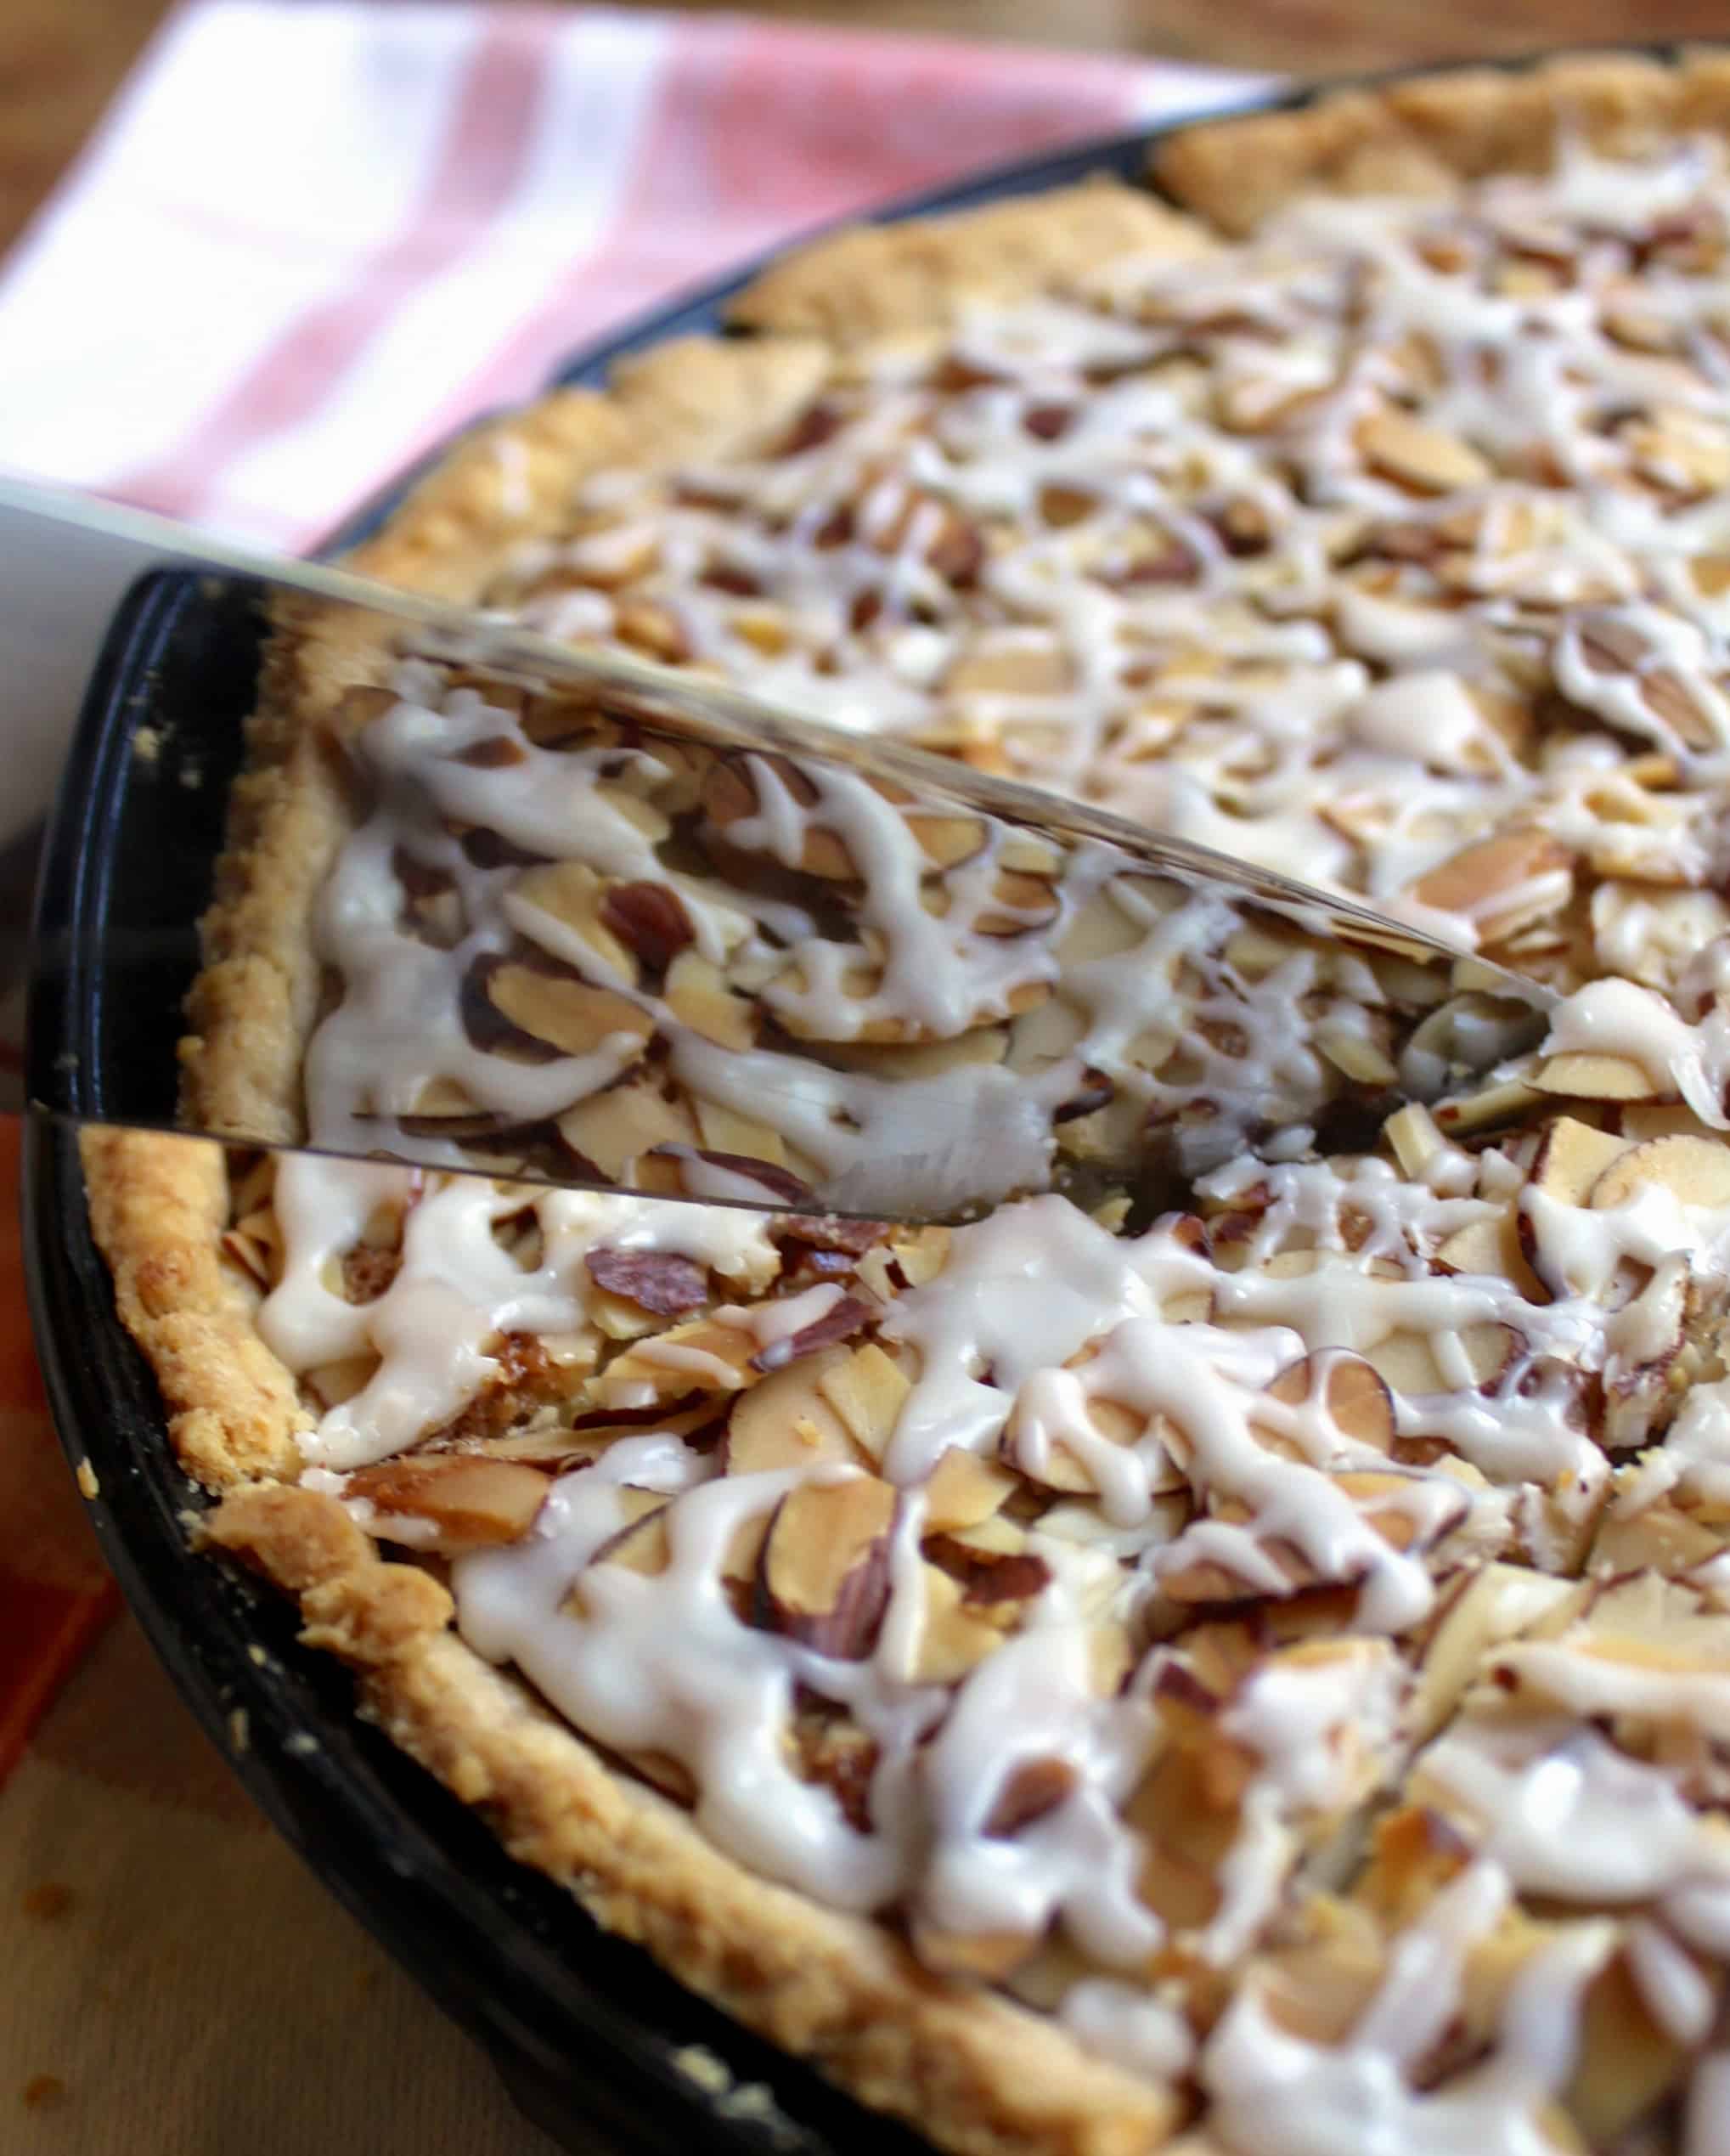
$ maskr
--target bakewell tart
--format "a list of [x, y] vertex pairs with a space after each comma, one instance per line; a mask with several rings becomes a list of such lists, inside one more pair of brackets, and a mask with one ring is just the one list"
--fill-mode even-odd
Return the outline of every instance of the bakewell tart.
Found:
[[[1705, 54], [1425, 78], [1180, 133], [1156, 153], [1164, 197], [1107, 183], [827, 240], [769, 269], [737, 302], [738, 336], [674, 344], [471, 436], [363, 554], [373, 573], [751, 684], [847, 728], [878, 728], [1354, 895], [1536, 978], [1558, 999], [1543, 1024], [1378, 954], [1324, 945], [858, 785], [837, 792], [760, 758], [689, 764], [587, 714], [304, 620], [278, 635], [189, 1011], [188, 1104], [283, 1132], [393, 1115], [452, 1146], [598, 1167], [613, 1194], [102, 1132], [85, 1147], [93, 1220], [186, 1465], [216, 1496], [201, 1534], [299, 1598], [307, 1638], [353, 1667], [364, 1712], [600, 1918], [756, 2029], [955, 2152], [1719, 2156], [1730, 2144], [1730, 59]], [[978, 1215], [953, 1227], [888, 1225], [871, 1170], [921, 1103], [961, 1099], [994, 1134], [935, 1194]], [[847, 1216], [797, 1210], [814, 1183], [853, 1172]], [[1152, 1132], [1157, 1178], [1118, 1173]]]

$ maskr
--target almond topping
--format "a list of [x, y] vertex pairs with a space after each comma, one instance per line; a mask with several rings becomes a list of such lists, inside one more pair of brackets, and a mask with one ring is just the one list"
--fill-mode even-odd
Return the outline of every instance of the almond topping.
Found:
[[1368, 1361], [1344, 1351], [1329, 1351], [1304, 1357], [1287, 1367], [1267, 1388], [1267, 1398], [1296, 1408], [1313, 1403], [1321, 1407], [1343, 1437], [1385, 1453], [1391, 1447], [1396, 1430], [1393, 1406], [1386, 1382]]
[[1468, 918], [1485, 942], [1496, 942], [1520, 927], [1558, 910], [1570, 895], [1573, 857], [1569, 849], [1545, 832], [1533, 829], [1504, 833], [1475, 843], [1427, 872], [1412, 888], [1412, 896], [1424, 905]]
[[1485, 483], [1492, 475], [1491, 467], [1478, 451], [1456, 436], [1416, 420], [1398, 409], [1383, 409], [1364, 420], [1356, 431], [1357, 445], [1367, 465], [1385, 477], [1421, 493], [1440, 494]]
[[679, 1021], [718, 1047], [743, 1051], [753, 1047], [756, 1038], [756, 1014], [752, 1001], [730, 987], [717, 968], [695, 949], [685, 949], [674, 958], [668, 969], [664, 991], [667, 1005]]
[[547, 1476], [527, 1465], [470, 1454], [448, 1453], [392, 1459], [357, 1470], [347, 1479], [346, 1494], [371, 1502], [379, 1514], [431, 1521], [438, 1531], [437, 1546], [444, 1551], [512, 1543], [528, 1532], [549, 1487]]
[[649, 1013], [623, 996], [588, 985], [570, 975], [543, 972], [536, 968], [506, 961], [486, 974], [486, 995], [503, 1017], [525, 1034], [569, 1056], [586, 1056], [610, 1043], [641, 1044], [651, 1036], [654, 1023]]
[[600, 904], [600, 920], [653, 972], [662, 973], [674, 957], [692, 941], [694, 930], [678, 894], [664, 885], [645, 881], [616, 883], [606, 890]]
[[869, 1653], [889, 1596], [888, 1540], [898, 1500], [893, 1487], [872, 1476], [859, 1476], [832, 1483], [805, 1485], [789, 1493], [775, 1509], [763, 1549], [757, 1605], [758, 1620], [837, 1660], [860, 1660]]
[[1625, 1057], [1573, 1050], [1547, 1057], [1530, 1081], [1542, 1093], [1591, 1100], [1648, 1101], [1660, 1098], [1667, 1089], [1657, 1084], [1643, 1064]]
[[703, 1305], [708, 1291], [705, 1269], [687, 1257], [669, 1252], [599, 1248], [587, 1253], [586, 1267], [598, 1287], [623, 1297], [658, 1315], [676, 1316]]
[[1618, 1155], [1590, 1188], [1590, 1204], [1592, 1210], [1604, 1210], [1631, 1202], [1644, 1187], [1665, 1188], [1685, 1205], [1716, 1211], [1730, 1208], [1730, 1147], [1711, 1137], [1673, 1134], [1629, 1147], [1617, 1146]]

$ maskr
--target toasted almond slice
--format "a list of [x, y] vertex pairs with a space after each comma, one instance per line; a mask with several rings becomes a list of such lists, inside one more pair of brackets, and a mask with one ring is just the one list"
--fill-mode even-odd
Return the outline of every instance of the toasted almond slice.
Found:
[[1420, 1651], [1418, 1684], [1410, 1707], [1415, 1736], [1423, 1741], [1440, 1727], [1476, 1679], [1483, 1657], [1490, 1648], [1547, 1625], [1563, 1627], [1580, 1611], [1589, 1591], [1585, 1585], [1556, 1578], [1527, 1566], [1496, 1562], [1462, 1576], [1445, 1594], [1439, 1613], [1429, 1626]]
[[938, 1566], [924, 1561], [920, 1572], [925, 1589], [923, 1621], [908, 1679], [915, 1684], [956, 1684], [1003, 1642], [1002, 1630], [966, 1606], [962, 1585]]
[[623, 784], [602, 782], [595, 788], [595, 798], [635, 828], [650, 844], [659, 845], [670, 836], [672, 826], [667, 815], [656, 805]]
[[[829, 1363], [817, 1374], [817, 1390], [836, 1413], [850, 1437], [874, 1460], [881, 1462], [911, 1387], [911, 1381], [884, 1347], [870, 1341]], [[982, 1462], [976, 1463], [983, 1475], [995, 1474]]]
[[1550, 1301], [1550, 1292], [1527, 1262], [1520, 1239], [1519, 1216], [1513, 1206], [1506, 1206], [1494, 1216], [1469, 1223], [1447, 1236], [1434, 1254], [1434, 1262], [1447, 1272], [1504, 1278], [1524, 1300], [1540, 1305]]
[[979, 912], [972, 924], [975, 933], [994, 936], [1012, 936], [1047, 927], [1057, 917], [1059, 902], [1056, 887], [1049, 878], [1000, 866], [992, 888], [992, 905]]
[[1383, 1134], [1401, 1168], [1409, 1177], [1420, 1177], [1429, 1162], [1446, 1143], [1427, 1108], [1413, 1102], [1390, 1116], [1383, 1126]]
[[1261, 922], [1251, 922], [1236, 930], [1228, 940], [1223, 955], [1227, 963], [1244, 979], [1258, 982], [1306, 947], [1298, 935], [1282, 936]]
[[889, 1595], [889, 1542], [898, 1501], [893, 1485], [862, 1474], [835, 1483], [808, 1483], [791, 1492], [776, 1508], [764, 1544], [758, 1577], [758, 1619], [826, 1656], [843, 1660], [862, 1660], [869, 1652]]
[[1474, 843], [1429, 871], [1412, 887], [1412, 895], [1423, 905], [1469, 919], [1483, 942], [1503, 940], [1518, 928], [1555, 912], [1566, 903], [1572, 889], [1573, 854], [1544, 830], [1530, 829], [1505, 832]]
[[[702, 787], [702, 803], [711, 824], [723, 833], [730, 833], [737, 824], [758, 814], [759, 803], [750, 775], [734, 760], [717, 759]], [[796, 865], [803, 872], [831, 881], [855, 881], [859, 872], [842, 838], [830, 827], [807, 821], [803, 827], [801, 853]], [[809, 780], [786, 759], [771, 756], [762, 759], [775, 774], [801, 808], [809, 810], [816, 801], [815, 790]]]
[[728, 1393], [752, 1388], [758, 1377], [750, 1363], [757, 1346], [754, 1334], [743, 1326], [722, 1324], [706, 1316], [638, 1340], [606, 1366], [595, 1385], [599, 1404], [608, 1408], [634, 1408], [679, 1398], [694, 1391]]
[[1439, 494], [1482, 484], [1492, 476], [1492, 468], [1477, 450], [1455, 435], [1417, 421], [1397, 409], [1387, 409], [1372, 415], [1359, 425], [1355, 438], [1367, 465], [1397, 483], [1420, 493]]
[[1369, 1361], [1345, 1351], [1326, 1351], [1303, 1357], [1287, 1367], [1266, 1388], [1266, 1397], [1287, 1406], [1301, 1407], [1312, 1402], [1326, 1414], [1343, 1437], [1385, 1453], [1392, 1445], [1395, 1431], [1394, 1408], [1386, 1382]]
[[1355, 1027], [1323, 1023], [1314, 1027], [1311, 1036], [1319, 1053], [1347, 1078], [1356, 1083], [1383, 1086], [1396, 1084], [1399, 1074], [1395, 1066], [1374, 1040]]
[[[602, 917], [609, 887], [595, 872], [578, 861], [558, 861], [528, 869], [510, 889], [508, 912], [527, 935], [535, 935], [537, 913], [549, 917], [573, 933], [593, 951], [609, 972], [634, 986], [639, 978], [635, 957]], [[556, 943], [549, 945], [555, 957], [569, 958], [570, 951]]]
[[1064, 968], [1071, 968], [1096, 958], [1115, 957], [1136, 948], [1147, 940], [1147, 925], [1135, 921], [1123, 907], [1113, 902], [1109, 884], [1091, 897], [1068, 925], [1057, 954]]
[[[1565, 2099], [1564, 2119], [1582, 2137], [1581, 2145], [1595, 2149], [1616, 2147], [1671, 2097], [1682, 2092], [1695, 2055], [1693, 2046], [1662, 2024], [1648, 1992], [1650, 1961], [1637, 1959], [1638, 1929], [1626, 1935], [1619, 1950], [1584, 1989], [1579, 2010], [1579, 2043]], [[1722, 1969], [1702, 1956], [1690, 1955], [1667, 1933], [1648, 1935], [1660, 1938], [1659, 1952], [1674, 1955], [1699, 1983], [1709, 2016], [1724, 1995]]]
[[703, 1148], [712, 1150], [735, 1154], [781, 1166], [787, 1165], [786, 1149], [780, 1134], [765, 1123], [727, 1107], [700, 1098], [694, 1103]]
[[623, 641], [667, 663], [676, 663], [692, 656], [690, 642], [682, 624], [668, 608], [647, 599], [632, 598], [618, 601], [615, 612], [615, 630]]
[[609, 1043], [645, 1042], [654, 1031], [651, 1014], [629, 999], [608, 990], [594, 987], [572, 976], [508, 962], [493, 968], [486, 977], [487, 995], [503, 1016], [523, 1032], [571, 1056], [587, 1056]]
[[1632, 1104], [1620, 1110], [1618, 1120], [1622, 1136], [1631, 1144], [1661, 1137], [1682, 1134], [1705, 1136], [1707, 1132], [1690, 1109], [1680, 1103]]
[[717, 1046], [743, 1052], [755, 1047], [756, 1013], [752, 1001], [731, 990], [714, 964], [694, 949], [686, 949], [675, 957], [666, 975], [665, 1000], [676, 1019]]
[[985, 827], [978, 818], [962, 814], [912, 813], [906, 817], [907, 827], [933, 866], [944, 871], [973, 858], [983, 849], [987, 836]]
[[668, 1099], [656, 1085], [645, 1083], [617, 1086], [589, 1097], [558, 1118], [558, 1128], [566, 1143], [610, 1180], [622, 1181], [632, 1164], [662, 1144], [696, 1144], [698, 1134], [692, 1112], [681, 1103]]
[[683, 900], [671, 887], [651, 880], [611, 882], [604, 886], [598, 901], [598, 925], [603, 933], [630, 950], [634, 957], [656, 972], [662, 972], [675, 956], [692, 941], [695, 932]]
[[550, 1487], [546, 1475], [524, 1464], [470, 1454], [444, 1453], [391, 1459], [356, 1471], [347, 1477], [346, 1494], [369, 1501], [381, 1516], [380, 1532], [387, 1532], [390, 1516], [431, 1521], [437, 1531], [437, 1548], [448, 1551], [515, 1542], [528, 1531]]
[[618, 1502], [626, 1523], [597, 1549], [590, 1562], [611, 1564], [649, 1577], [663, 1572], [670, 1561], [670, 1547], [666, 1531], [666, 1516], [669, 1500], [666, 1494], [623, 1484], [617, 1492]]
[[[1412, 1329], [1391, 1332], [1367, 1352], [1367, 1358], [1394, 1392], [1410, 1398], [1452, 1392], [1456, 1380], [1440, 1363], [1429, 1335]], [[1506, 1367], [1516, 1342], [1510, 1328], [1493, 1323], [1467, 1327], [1457, 1336], [1474, 1386], [1489, 1383]]]
[[[824, 1391], [823, 1380], [850, 1360], [854, 1351], [839, 1344], [793, 1362], [741, 1396], [731, 1409], [725, 1441], [725, 1465], [729, 1474], [748, 1474], [833, 1461], [852, 1465], [865, 1465], [870, 1459]], [[739, 1335], [748, 1349], [755, 1347], [752, 1335], [741, 1332]]]
[[955, 1443], [950, 1445], [924, 1487], [924, 1523], [934, 1533], [951, 1533], [993, 1519], [1017, 1485], [1010, 1471]]
[[1569, 1117], [1558, 1117], [1547, 1127], [1530, 1171], [1530, 1183], [1558, 1202], [1581, 1206], [1611, 1164], [1631, 1149], [1624, 1138]]
[[1479, 1087], [1474, 1092], [1458, 1095], [1438, 1103], [1433, 1111], [1437, 1126], [1451, 1139], [1509, 1122], [1543, 1101], [1546, 1097], [1523, 1077], [1515, 1076]]
[[1619, 1149], [1619, 1154], [1591, 1186], [1590, 1204], [1594, 1211], [1626, 1205], [1647, 1186], [1666, 1189], [1684, 1204], [1713, 1211], [1730, 1208], [1730, 1146], [1716, 1139], [1688, 1134], [1654, 1138], [1643, 1143]]
[[1002, 695], [1046, 697], [1062, 694], [1073, 686], [1073, 671], [1067, 654], [1057, 646], [1025, 642], [966, 652], [950, 669], [942, 685], [946, 695]]
[[1061, 874], [1064, 865], [1063, 855], [1048, 840], [1035, 833], [1010, 829], [1000, 839], [996, 858], [1000, 869], [1051, 881]]
[[1644, 1066], [1626, 1057], [1589, 1052], [1570, 1051], [1547, 1057], [1530, 1081], [1541, 1092], [1550, 1095], [1615, 1101], [1649, 1101], [1660, 1099], [1674, 1089], [1657, 1084]]

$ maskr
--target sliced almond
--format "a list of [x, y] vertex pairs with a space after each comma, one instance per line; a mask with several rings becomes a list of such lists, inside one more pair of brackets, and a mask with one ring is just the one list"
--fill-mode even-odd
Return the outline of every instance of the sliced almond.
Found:
[[[828, 1044], [827, 1058], [836, 1067], [899, 1082], [936, 1077], [966, 1065], [1003, 1063], [1010, 1041], [1010, 1027], [1006, 1024], [977, 1027], [971, 1032], [952, 1039], [906, 1043], [861, 1041]], [[1038, 1010], [1028, 1016], [1036, 1022]], [[1040, 1012], [1052, 1006], [1040, 1005]]]
[[1434, 1262], [1445, 1271], [1504, 1279], [1524, 1300], [1541, 1306], [1550, 1299], [1550, 1291], [1528, 1264], [1521, 1242], [1519, 1214], [1508, 1205], [1492, 1216], [1470, 1223], [1448, 1235], [1434, 1252]]
[[1001, 1629], [966, 1606], [962, 1585], [938, 1566], [925, 1562], [921, 1575], [924, 1583], [923, 1619], [908, 1679], [916, 1684], [950, 1685], [958, 1683], [1003, 1642]]
[[608, 1408], [639, 1408], [659, 1401], [673, 1401], [694, 1391], [730, 1392], [752, 1386], [757, 1378], [750, 1362], [756, 1347], [755, 1335], [746, 1327], [723, 1324], [705, 1316], [638, 1340], [609, 1363], [595, 1384], [599, 1404]]
[[[827, 1363], [817, 1377], [817, 1391], [834, 1410], [852, 1440], [874, 1461], [882, 1460], [911, 1388], [911, 1381], [889, 1352], [873, 1341]], [[995, 1473], [978, 1461], [983, 1474]]]
[[979, 912], [972, 924], [976, 933], [993, 936], [1015, 936], [1047, 927], [1057, 917], [1060, 903], [1056, 889], [1050, 878], [1000, 867], [992, 886], [991, 904]]
[[1515, 1076], [1480, 1086], [1472, 1092], [1457, 1095], [1438, 1103], [1433, 1111], [1437, 1125], [1451, 1139], [1509, 1122], [1544, 1100], [1545, 1096], [1523, 1076]]
[[758, 1579], [758, 1619], [823, 1654], [842, 1660], [861, 1660], [869, 1653], [889, 1596], [889, 1539], [898, 1500], [893, 1486], [866, 1475], [831, 1483], [806, 1484], [787, 1494], [775, 1511], [764, 1546]]
[[346, 1494], [370, 1502], [379, 1515], [430, 1521], [437, 1530], [437, 1548], [445, 1551], [513, 1543], [527, 1532], [550, 1487], [547, 1476], [527, 1465], [470, 1454], [446, 1453], [393, 1459], [354, 1471], [347, 1480]]
[[1266, 1397], [1287, 1406], [1303, 1407], [1312, 1403], [1328, 1418], [1342, 1437], [1387, 1453], [1396, 1433], [1394, 1410], [1387, 1384], [1368, 1360], [1344, 1351], [1325, 1351], [1290, 1363], [1266, 1388]]
[[617, 1498], [626, 1523], [597, 1549], [590, 1561], [595, 1564], [609, 1564], [646, 1576], [656, 1576], [664, 1572], [670, 1560], [670, 1546], [666, 1532], [666, 1517], [669, 1501], [666, 1494], [626, 1485], [619, 1487]]
[[695, 932], [682, 900], [675, 891], [662, 883], [640, 880], [606, 884], [599, 898], [598, 926], [617, 943], [628, 946], [634, 956], [653, 972], [661, 973], [692, 940]]
[[1055, 645], [1022, 643], [968, 652], [951, 667], [942, 685], [948, 695], [995, 695], [1048, 697], [1063, 694], [1073, 686], [1073, 672], [1067, 654]]
[[713, 963], [695, 950], [681, 951], [667, 970], [664, 994], [667, 1006], [679, 1022], [715, 1045], [739, 1051], [751, 1050], [756, 1041], [756, 1009], [751, 999], [732, 990]]
[[1620, 1133], [1631, 1144], [1658, 1137], [1680, 1134], [1703, 1136], [1707, 1134], [1691, 1109], [1679, 1103], [1633, 1104], [1621, 1110], [1618, 1119]]
[[1563, 1623], [1583, 1600], [1585, 1589], [1522, 1566], [1493, 1563], [1462, 1576], [1442, 1597], [1438, 1614], [1428, 1627], [1420, 1651], [1418, 1685], [1411, 1706], [1415, 1736], [1424, 1740], [1441, 1725], [1476, 1679], [1483, 1657], [1493, 1646], [1526, 1634], [1548, 1619]]
[[1582, 1205], [1610, 1165], [1630, 1149], [1625, 1139], [1569, 1117], [1558, 1117], [1546, 1128], [1530, 1172], [1530, 1184], [1558, 1201], [1572, 1205]]
[[951, 1446], [944, 1451], [924, 1487], [924, 1524], [932, 1532], [950, 1532], [972, 1528], [994, 1517], [1017, 1487], [1017, 1478], [1006, 1469], [965, 1448]]
[[1657, 1137], [1631, 1147], [1619, 1146], [1618, 1155], [1591, 1187], [1590, 1205], [1594, 1211], [1626, 1205], [1647, 1186], [1665, 1188], [1686, 1205], [1714, 1211], [1730, 1208], [1730, 1146], [1715, 1138], [1687, 1135]]
[[655, 602], [636, 597], [620, 601], [615, 608], [615, 629], [621, 640], [670, 664], [691, 658], [690, 642], [682, 624], [669, 609]]
[[1484, 943], [1496, 942], [1564, 906], [1572, 889], [1573, 853], [1545, 831], [1530, 829], [1502, 833], [1475, 843], [1428, 872], [1412, 888], [1412, 895], [1423, 905], [1468, 919]]
[[678, 1316], [702, 1306], [707, 1299], [707, 1273], [703, 1267], [674, 1252], [650, 1250], [634, 1250], [602, 1246], [589, 1250], [585, 1267], [597, 1287], [634, 1303], [657, 1316]]
[[758, 1119], [699, 1098], [694, 1105], [703, 1149], [710, 1151], [730, 1154], [783, 1167], [787, 1165], [786, 1149], [780, 1134]]
[[[741, 821], [757, 816], [760, 808], [755, 787], [748, 772], [734, 760], [718, 758], [707, 776], [702, 793], [702, 806], [712, 825], [728, 834]], [[831, 828], [807, 821], [803, 828], [801, 853], [795, 865], [803, 872], [833, 881], [856, 881], [859, 871], [842, 838]], [[807, 776], [786, 758], [769, 756], [760, 759], [774, 774], [801, 808], [809, 810], [817, 801], [816, 787]]]
[[696, 1144], [698, 1134], [690, 1110], [681, 1103], [668, 1099], [656, 1084], [622, 1085], [590, 1096], [560, 1116], [557, 1127], [566, 1143], [610, 1181], [623, 1181], [631, 1165], [662, 1144]]
[[[725, 1469], [732, 1475], [809, 1466], [826, 1460], [859, 1465], [871, 1459], [825, 1393], [824, 1380], [852, 1359], [854, 1350], [837, 1345], [807, 1357], [767, 1377], [734, 1403], [725, 1439]], [[755, 1346], [752, 1335], [739, 1335], [748, 1351]]]
[[651, 1014], [629, 999], [608, 990], [595, 987], [571, 976], [509, 962], [491, 970], [486, 977], [487, 996], [503, 1016], [524, 1033], [570, 1056], [586, 1056], [610, 1044], [640, 1044], [648, 1040], [654, 1030]]
[[1674, 1089], [1655, 1082], [1643, 1065], [1629, 1058], [1592, 1052], [1570, 1051], [1547, 1057], [1530, 1081], [1541, 1093], [1585, 1099], [1618, 1101], [1649, 1101], [1661, 1098]]
[[1380, 1087], [1396, 1084], [1399, 1074], [1394, 1063], [1372, 1037], [1356, 1026], [1322, 1023], [1312, 1028], [1312, 1039], [1319, 1053], [1347, 1078], [1355, 1082]]
[[906, 816], [907, 826], [929, 862], [938, 869], [948, 869], [973, 858], [983, 849], [987, 837], [986, 828], [978, 818], [961, 814], [942, 814], [916, 812]]
[[1394, 408], [1375, 413], [1359, 424], [1355, 437], [1360, 452], [1372, 469], [1419, 493], [1439, 494], [1483, 484], [1492, 476], [1492, 467], [1477, 450], [1457, 436], [1423, 423]]
[[[604, 917], [608, 887], [596, 872], [577, 861], [559, 861], [529, 869], [510, 889], [507, 911], [526, 935], [536, 935], [536, 914], [547, 916], [573, 934], [595, 953], [610, 972], [634, 986], [639, 976], [635, 957]], [[569, 957], [569, 951], [555, 944], [550, 946], [554, 957]]]
[[1390, 1116], [1383, 1126], [1383, 1134], [1402, 1170], [1410, 1177], [1421, 1177], [1429, 1161], [1446, 1143], [1427, 1108], [1413, 1102]]
[[[1400, 1329], [1391, 1333], [1367, 1352], [1367, 1358], [1393, 1391], [1408, 1398], [1452, 1392], [1457, 1382], [1454, 1373], [1443, 1364], [1428, 1334]], [[1516, 1343], [1509, 1328], [1492, 1323], [1469, 1326], [1457, 1335], [1458, 1349], [1463, 1355], [1473, 1386], [1489, 1384], [1507, 1366]]]

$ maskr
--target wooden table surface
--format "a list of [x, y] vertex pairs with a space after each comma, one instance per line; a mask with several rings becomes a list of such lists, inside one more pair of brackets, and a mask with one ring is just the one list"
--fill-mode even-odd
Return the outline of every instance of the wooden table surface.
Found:
[[[1147, 53], [1248, 68], [1317, 75], [1479, 54], [1517, 53], [1567, 43], [1710, 36], [1730, 32], [1730, 0], [742, 0], [758, 12], [846, 25]], [[71, 158], [169, 5], [171, 0], [0, 0], [0, 250], [16, 235]]]

